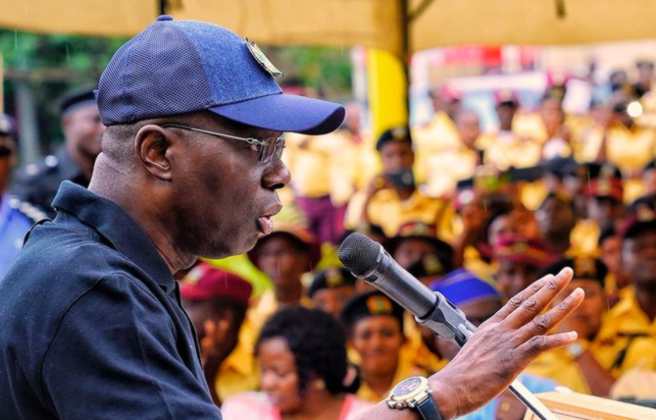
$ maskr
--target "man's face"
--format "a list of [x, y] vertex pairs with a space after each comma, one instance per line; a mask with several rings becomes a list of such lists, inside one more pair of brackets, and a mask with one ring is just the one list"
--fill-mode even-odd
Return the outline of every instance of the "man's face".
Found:
[[613, 225], [614, 221], [619, 220], [621, 216], [622, 208], [622, 204], [613, 199], [608, 197], [591, 197], [587, 203], [587, 210], [588, 216], [596, 222], [602, 229]]
[[564, 121], [564, 114], [561, 105], [560, 101], [556, 99], [549, 99], [544, 101], [541, 107], [541, 117], [549, 135], [555, 135], [557, 130], [561, 125]]
[[554, 235], [563, 236], [568, 236], [575, 225], [576, 219], [573, 208], [570, 204], [558, 199], [548, 199], [536, 212], [536, 217], [541, 231], [544, 236], [550, 236]]
[[499, 268], [496, 275], [497, 286], [505, 299], [508, 299], [515, 295], [538, 279], [539, 268], [526, 263], [517, 263], [505, 260], [499, 262]]
[[643, 181], [645, 185], [646, 193], [648, 194], [652, 194], [656, 193], [656, 169], [649, 169], [644, 172], [643, 177]]
[[390, 141], [381, 148], [380, 153], [383, 173], [394, 173], [406, 169], [411, 170], [414, 162], [414, 153], [411, 146], [406, 142]]
[[394, 253], [393, 257], [405, 270], [428, 255], [437, 255], [437, 252], [435, 248], [429, 241], [416, 238], [409, 238], [401, 240]]
[[468, 147], [474, 147], [476, 142], [480, 135], [480, 125], [479, 120], [476, 114], [472, 112], [465, 112], [458, 115], [457, 125], [458, 131], [460, 135], [460, 138], [464, 145]]
[[[217, 258], [244, 253], [254, 246], [258, 238], [265, 236], [271, 223], [271, 217], [279, 211], [281, 206], [276, 190], [285, 186], [290, 180], [290, 173], [280, 159], [273, 158], [270, 162], [259, 162], [257, 149], [245, 142], [218, 138], [206, 134], [166, 128], [175, 144], [166, 150], [167, 161], [170, 166], [171, 179], [165, 200], [171, 202], [173, 209], [164, 209], [173, 216], [172, 227], [175, 231], [176, 244], [185, 252], [192, 255]], [[237, 136], [271, 140], [282, 133], [232, 125], [210, 115], [200, 114], [187, 121], [195, 127]]]
[[96, 104], [90, 104], [76, 109], [66, 114], [62, 119], [63, 125], [63, 129], [67, 143], [72, 144], [79, 154], [90, 160], [94, 160], [101, 151], [101, 137], [105, 127], [102, 123], [100, 117]]
[[203, 301], [197, 302], [183, 301], [183, 305], [191, 320], [198, 335], [198, 340], [200, 344], [203, 360], [217, 359], [222, 361], [235, 348], [237, 344], [240, 325], [238, 325], [235, 312], [226, 306], [219, 314], [211, 301]]
[[631, 238], [627, 238], [623, 242], [621, 255], [623, 270], [629, 277], [632, 282], [637, 286], [653, 290], [656, 289], [656, 231], [652, 230], [647, 230]]
[[262, 244], [258, 245], [257, 256], [257, 265], [271, 280], [275, 287], [289, 288], [288, 287], [300, 284], [302, 274], [309, 270], [307, 254], [298, 249], [292, 241], [286, 237], [277, 235], [270, 238], [264, 239]]
[[517, 110], [516, 106], [508, 104], [500, 104], [496, 109], [500, 127], [503, 129], [510, 129], [515, 114]]
[[7, 135], [0, 135], [0, 195], [8, 188], [11, 169], [15, 162], [16, 148], [15, 141]]
[[607, 266], [609, 271], [617, 276], [618, 273], [620, 273], [621, 261], [620, 253], [621, 249], [621, 238], [618, 236], [613, 236], [608, 238], [603, 241], [600, 247], [602, 262]]

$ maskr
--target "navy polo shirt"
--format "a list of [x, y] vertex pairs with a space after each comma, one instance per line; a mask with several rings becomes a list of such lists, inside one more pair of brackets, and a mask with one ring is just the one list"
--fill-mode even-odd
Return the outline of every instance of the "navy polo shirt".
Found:
[[0, 419], [220, 419], [220, 412], [212, 402], [201, 366], [194, 331], [180, 303], [178, 285], [147, 235], [118, 205], [70, 182], [63, 182], [53, 202], [57, 215], [54, 221], [40, 224], [32, 230], [18, 259], [0, 283]]

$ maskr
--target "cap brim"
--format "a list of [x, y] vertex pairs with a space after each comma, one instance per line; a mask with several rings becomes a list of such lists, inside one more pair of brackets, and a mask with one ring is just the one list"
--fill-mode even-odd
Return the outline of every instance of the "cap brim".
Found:
[[209, 108], [211, 112], [239, 123], [255, 127], [274, 131], [302, 133], [307, 134], [325, 134], [333, 131], [341, 125], [345, 116], [345, 109], [340, 104], [296, 95], [280, 94], [275, 94], [230, 104], [222, 105]]

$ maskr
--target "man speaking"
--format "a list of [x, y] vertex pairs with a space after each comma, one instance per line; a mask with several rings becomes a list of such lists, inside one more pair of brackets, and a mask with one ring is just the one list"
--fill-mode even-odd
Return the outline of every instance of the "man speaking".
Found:
[[[180, 304], [179, 290], [173, 274], [191, 265], [198, 256], [220, 258], [248, 251], [260, 237], [272, 232], [271, 217], [281, 209], [276, 191], [288, 183], [291, 175], [280, 159], [284, 144], [280, 134], [287, 131], [321, 135], [337, 128], [344, 118], [344, 109], [338, 104], [283, 94], [273, 78], [280, 72], [255, 45], [216, 25], [162, 17], [119, 49], [112, 58], [98, 83], [97, 102], [103, 124], [107, 126], [88, 190], [67, 181], [62, 184], [52, 204], [58, 213], [53, 221], [40, 224], [31, 231], [20, 257], [0, 283], [0, 417], [8, 419], [220, 419], [220, 413], [212, 402], [200, 364], [194, 331]], [[575, 334], [544, 335], [582, 300], [582, 291], [576, 291], [557, 308], [538, 316], [543, 308], [571, 279], [571, 271], [542, 279], [513, 299], [482, 327], [447, 367], [427, 380], [431, 407], [445, 419], [474, 409], [501, 392], [530, 361], [542, 351], [574, 341]], [[381, 403], [366, 418], [418, 418], [418, 412]]]

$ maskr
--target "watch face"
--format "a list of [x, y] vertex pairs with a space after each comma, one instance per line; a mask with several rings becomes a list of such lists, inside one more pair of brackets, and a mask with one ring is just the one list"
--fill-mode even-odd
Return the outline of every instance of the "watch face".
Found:
[[412, 377], [398, 384], [394, 389], [392, 395], [395, 397], [401, 397], [408, 394], [413, 392], [422, 382], [422, 377]]

